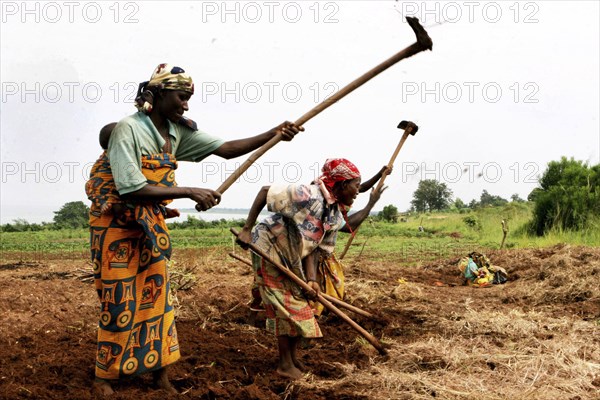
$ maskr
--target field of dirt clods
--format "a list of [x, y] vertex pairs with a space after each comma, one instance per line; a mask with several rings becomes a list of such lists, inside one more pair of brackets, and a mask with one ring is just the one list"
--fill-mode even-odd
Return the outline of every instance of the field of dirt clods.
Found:
[[[183, 358], [173, 366], [170, 377], [183, 398], [218, 399], [495, 399], [600, 399], [600, 249], [561, 245], [545, 249], [497, 251], [486, 253], [493, 263], [509, 270], [509, 283], [488, 288], [465, 287], [456, 267], [457, 259], [441, 260], [413, 268], [389, 261], [375, 261], [370, 255], [346, 261], [348, 302], [382, 316], [377, 322], [349, 314], [390, 349], [384, 357], [339, 319], [326, 315], [321, 322], [325, 338], [302, 344], [301, 359], [311, 372], [299, 381], [290, 382], [274, 374], [277, 357], [274, 338], [260, 328], [260, 322], [248, 323], [251, 276], [248, 266], [228, 257], [224, 249], [175, 251], [178, 268], [194, 269], [195, 282], [190, 290], [178, 291], [178, 331]], [[20, 262], [4, 259], [0, 268], [0, 399], [90, 399], [94, 363], [98, 302], [92, 283], [82, 281], [80, 271], [89, 268], [85, 261]], [[151, 387], [149, 377], [143, 376], [116, 384], [117, 399], [163, 399], [167, 394]]]

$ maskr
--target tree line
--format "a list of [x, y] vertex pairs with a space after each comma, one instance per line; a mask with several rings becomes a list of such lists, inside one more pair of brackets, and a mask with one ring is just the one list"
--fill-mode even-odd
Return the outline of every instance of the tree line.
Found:
[[[548, 164], [547, 168], [539, 178], [537, 187], [528, 195], [527, 201], [534, 203], [533, 218], [526, 229], [532, 234], [540, 236], [554, 229], [565, 230], [600, 229], [600, 164], [591, 166], [582, 161], [562, 157], [560, 161], [553, 161]], [[421, 180], [411, 202], [411, 211], [416, 212], [449, 211], [457, 211], [462, 212], [467, 210], [490, 206], [494, 207], [508, 205], [509, 200], [483, 190], [478, 202], [474, 199], [466, 205], [460, 198], [453, 199], [452, 190], [444, 183], [433, 180]], [[396, 221], [398, 212], [392, 205], [385, 207], [380, 214], [381, 219], [389, 221]], [[521, 203], [526, 201], [517, 194], [512, 194], [510, 201]]]
[[[459, 198], [453, 199], [453, 191], [445, 184], [432, 179], [420, 181], [417, 189], [413, 194], [413, 198], [411, 202], [411, 211], [420, 212], [445, 211], [453, 210], [472, 209], [491, 206], [504, 206], [510, 201], [499, 196], [490, 194], [487, 190], [483, 190], [479, 200], [473, 199], [470, 203], [466, 204]], [[511, 195], [511, 201], [516, 202], [526, 202], [517, 194]]]
[[[584, 162], [564, 157], [557, 161], [550, 162], [543, 174], [539, 177], [538, 186], [528, 196], [526, 201], [514, 193], [509, 201], [518, 203], [528, 201], [533, 203], [533, 218], [527, 228], [531, 234], [541, 235], [553, 229], [570, 230], [577, 230], [593, 228], [600, 228], [600, 164], [591, 166]], [[453, 192], [446, 184], [430, 179], [420, 181], [411, 201], [411, 212], [453, 211], [464, 212], [483, 207], [494, 207], [508, 204], [509, 200], [483, 190], [479, 200], [474, 199], [466, 205], [460, 198], [453, 198]], [[80, 201], [65, 203], [59, 210], [54, 212], [53, 222], [30, 223], [23, 219], [16, 219], [11, 223], [0, 225], [1, 232], [10, 232], [88, 228], [89, 207]], [[187, 222], [170, 222], [169, 227], [174, 229], [197, 228], [208, 228], [232, 223], [229, 221], [221, 221], [207, 222], [200, 219], [188, 218]], [[397, 207], [391, 204], [384, 207], [377, 219], [393, 222], [398, 220], [399, 213]], [[241, 221], [234, 221], [236, 225]]]
[[53, 222], [31, 223], [23, 218], [16, 219], [11, 223], [0, 225], [1, 232], [18, 232], [67, 229], [77, 229], [89, 227], [88, 221], [89, 219], [89, 207], [81, 201], [65, 203], [58, 211], [54, 211]]

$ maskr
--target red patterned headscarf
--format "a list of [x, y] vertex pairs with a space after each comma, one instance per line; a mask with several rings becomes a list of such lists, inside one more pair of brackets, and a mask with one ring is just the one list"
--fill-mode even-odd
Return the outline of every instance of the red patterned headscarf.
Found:
[[328, 203], [332, 204], [336, 202], [335, 196], [331, 193], [336, 182], [355, 179], [361, 177], [359, 170], [353, 163], [343, 158], [338, 158], [334, 159], [327, 159], [322, 169], [322, 174], [316, 181], [320, 186], [323, 193]]

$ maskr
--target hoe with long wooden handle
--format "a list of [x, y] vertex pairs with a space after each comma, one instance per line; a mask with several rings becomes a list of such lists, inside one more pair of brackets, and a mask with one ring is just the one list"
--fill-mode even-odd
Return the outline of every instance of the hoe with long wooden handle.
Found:
[[[408, 23], [415, 33], [417, 41], [356, 79], [316, 106], [297, 120], [294, 125], [301, 126], [324, 110], [379, 74], [392, 66], [402, 60], [425, 50], [432, 50], [432, 41], [427, 32], [419, 22], [418, 18], [412, 17], [405, 17]], [[281, 135], [276, 135], [270, 140], [258, 149], [225, 180], [216, 191], [222, 194], [261, 156], [281, 140]]]
[[[408, 121], [402, 121], [398, 126], [399, 129], [403, 129], [404, 131], [403, 135], [392, 156], [388, 164], [387, 163], [388, 170], [392, 168], [396, 158], [404, 143], [409, 135], [415, 135], [418, 130], [418, 126], [412, 122]], [[340, 260], [344, 258], [355, 236], [358, 231], [358, 227], [349, 238], [340, 256]], [[380, 179], [375, 189], [373, 189], [377, 192], [382, 189], [387, 174], [384, 174]]]
[[[346, 309], [355, 313], [374, 320], [378, 320], [376, 316], [366, 311], [345, 302], [335, 297], [328, 295], [325, 293], [321, 293], [324, 298], [329, 301], [341, 308]], [[248, 266], [252, 267], [252, 263], [248, 260], [244, 258], [239, 256], [232, 252], [229, 252], [229, 256], [240, 261]]]
[[[386, 350], [376, 338], [359, 325], [320, 294], [319, 293], [317, 300], [326, 308], [335, 314], [348, 324], [361, 335], [379, 351], [382, 355], [387, 354]], [[271, 259], [266, 253], [251, 243], [247, 243], [249, 248], [265, 260], [272, 264], [290, 279], [304, 290], [311, 293], [313, 290], [309, 285], [287, 268]], [[237, 238], [239, 234], [235, 228], [230, 228], [230, 230]]]

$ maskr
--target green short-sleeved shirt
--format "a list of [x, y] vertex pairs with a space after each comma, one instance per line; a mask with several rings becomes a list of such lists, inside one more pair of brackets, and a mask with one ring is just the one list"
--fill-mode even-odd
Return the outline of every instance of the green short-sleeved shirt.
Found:
[[[146, 185], [147, 181], [141, 171], [141, 160], [143, 156], [161, 153], [165, 141], [157, 130], [149, 117], [141, 111], [119, 121], [111, 134], [107, 152], [117, 190], [121, 195], [137, 191]], [[205, 158], [224, 143], [222, 139], [201, 131], [196, 131], [186, 126], [179, 124], [174, 124], [169, 121], [169, 133], [172, 144], [172, 153], [178, 161], [191, 161], [198, 162]]]

